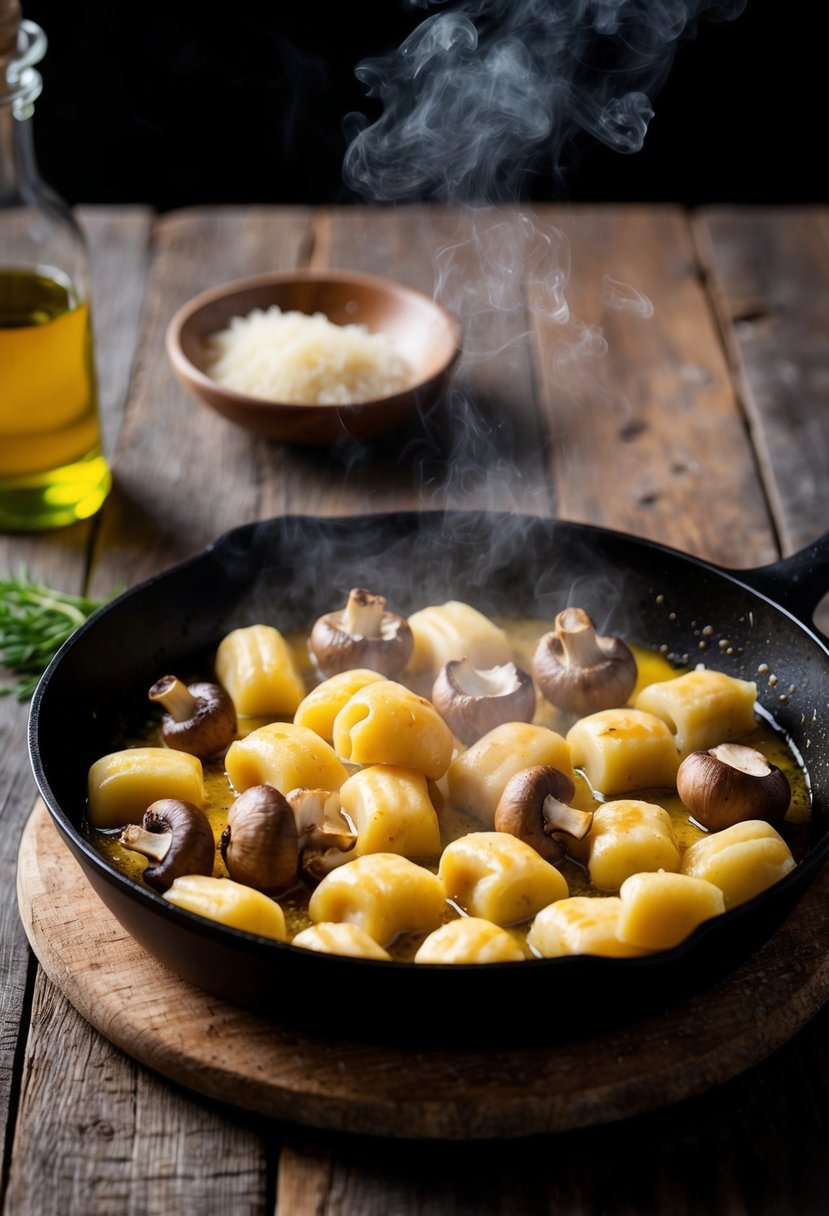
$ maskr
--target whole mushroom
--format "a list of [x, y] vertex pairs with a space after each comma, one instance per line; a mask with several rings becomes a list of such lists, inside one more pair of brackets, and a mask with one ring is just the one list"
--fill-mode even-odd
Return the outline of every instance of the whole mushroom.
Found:
[[570, 805], [575, 794], [574, 784], [567, 775], [550, 765], [536, 765], [516, 772], [507, 783], [495, 811], [494, 824], [496, 831], [507, 832], [525, 841], [550, 863], [560, 860], [566, 852], [564, 837], [579, 841], [587, 834], [592, 823], [592, 813], [579, 810]]
[[345, 609], [322, 615], [314, 624], [309, 639], [309, 648], [321, 673], [327, 678], [356, 667], [369, 668], [391, 678], [402, 671], [412, 654], [414, 641], [411, 629], [403, 617], [386, 609], [386, 598], [361, 588], [355, 588], [350, 591]]
[[178, 877], [197, 874], [210, 876], [213, 871], [216, 849], [214, 835], [206, 814], [192, 803], [177, 799], [167, 798], [155, 801], [146, 810], [141, 825], [129, 824], [121, 833], [120, 842], [125, 848], [143, 855], [154, 863], [143, 870], [143, 880], [160, 893], [166, 891]]
[[533, 659], [533, 674], [545, 698], [554, 706], [566, 712], [579, 716], [625, 705], [635, 687], [637, 672], [635, 659], [629, 647], [619, 638], [599, 635], [588, 613], [581, 608], [571, 607], [559, 613], [555, 620], [555, 628], [539, 640]]
[[263, 784], [250, 787], [239, 796], [229, 810], [227, 824], [220, 839], [221, 853], [231, 879], [264, 892], [283, 891], [296, 881], [298, 870], [298, 836], [293, 813], [284, 796], [273, 786]]
[[150, 687], [148, 694], [150, 700], [163, 706], [166, 711], [162, 719], [161, 730], [162, 737], [167, 747], [191, 753], [204, 761], [225, 750], [237, 735], [237, 717], [233, 702], [226, 690], [219, 684], [208, 682], [196, 682], [186, 685], [174, 675], [165, 675]]
[[756, 819], [775, 824], [783, 820], [790, 804], [791, 790], [787, 776], [756, 749], [732, 742], [726, 742], [707, 750], [696, 751], [686, 756], [679, 766], [676, 781], [679, 796], [695, 820], [710, 831], [717, 831], [743, 821]]
[[450, 660], [443, 666], [434, 683], [431, 695], [432, 702], [457, 739], [466, 744], [471, 744], [497, 726], [510, 721], [530, 722], [534, 715], [536, 703], [535, 687], [529, 674], [511, 662], [485, 670], [475, 669], [468, 657], [457, 660]]

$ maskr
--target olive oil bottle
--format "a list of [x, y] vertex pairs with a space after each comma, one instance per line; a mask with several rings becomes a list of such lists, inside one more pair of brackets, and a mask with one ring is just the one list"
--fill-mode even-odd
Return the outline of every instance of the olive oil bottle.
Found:
[[0, 0], [0, 530], [30, 530], [57, 527], [91, 516], [100, 508], [111, 486], [111, 474], [101, 448], [100, 420], [89, 295], [88, 261], [83, 235], [68, 208], [39, 177], [33, 149], [31, 118], [43, 83], [34, 66], [45, 53], [46, 39], [37, 24], [19, 19], [11, 45], [8, 33], [18, 0]]

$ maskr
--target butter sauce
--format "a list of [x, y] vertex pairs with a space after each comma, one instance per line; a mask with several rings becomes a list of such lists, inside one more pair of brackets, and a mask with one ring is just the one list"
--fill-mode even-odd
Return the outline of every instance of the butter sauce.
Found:
[[[782, 769], [790, 782], [792, 797], [783, 832], [797, 862], [805, 851], [805, 837], [812, 811], [807, 776], [792, 748], [767, 718], [759, 717], [754, 731], [739, 740], [763, 753], [769, 761]], [[217, 845], [227, 821], [227, 813], [236, 796], [220, 763], [205, 764], [205, 809], [217, 842], [214, 876], [228, 876]], [[696, 825], [674, 789], [645, 789], [628, 793], [624, 796], [656, 803], [668, 811], [681, 853], [707, 833]], [[120, 872], [140, 885], [147, 859], [121, 846], [118, 832], [97, 831], [84, 822], [84, 833], [101, 855]], [[467, 811], [447, 803], [444, 778], [436, 784], [435, 803], [441, 830], [441, 848], [463, 835], [482, 829], [481, 822]], [[516, 663], [529, 671], [536, 642], [551, 625], [531, 618], [496, 621], [507, 632], [514, 649]], [[678, 676], [682, 672], [659, 653], [629, 642], [636, 660], [638, 675], [633, 697], [646, 685]], [[291, 937], [311, 924], [307, 909], [311, 889], [301, 883], [278, 898]], [[557, 865], [567, 881], [570, 895], [600, 895], [590, 882], [586, 866], [569, 854]], [[540, 698], [534, 721], [564, 735], [574, 721]], [[319, 680], [309, 660], [304, 633], [288, 639], [309, 691]], [[423, 937], [407, 933], [386, 948], [396, 961], [411, 961]], [[584, 810], [594, 810], [604, 800], [594, 794], [584, 776], [577, 772], [574, 805]], [[122, 745], [159, 746], [161, 741], [158, 726], [148, 725], [146, 732]], [[509, 929], [529, 958], [535, 957], [525, 939], [530, 922]], [[240, 737], [263, 725], [266, 719], [240, 719]], [[440, 858], [415, 859], [436, 873]], [[446, 921], [454, 918], [456, 911], [447, 905]]]

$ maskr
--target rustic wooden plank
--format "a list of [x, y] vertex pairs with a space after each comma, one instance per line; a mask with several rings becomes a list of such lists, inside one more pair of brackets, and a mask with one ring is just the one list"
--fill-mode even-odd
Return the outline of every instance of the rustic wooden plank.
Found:
[[[0, 699], [0, 848], [0, 1145], [13, 1130], [14, 1112], [11, 1106], [15, 1084], [15, 1061], [25, 1039], [26, 978], [30, 955], [17, 912], [14, 883], [18, 839], [35, 797], [26, 748], [27, 707], [8, 696]], [[97, 341], [96, 348], [105, 436], [114, 441], [129, 379], [134, 351], [138, 305], [143, 289], [143, 273], [150, 218], [145, 208], [107, 209], [82, 209], [79, 216], [89, 243]], [[34, 578], [69, 592], [83, 591], [92, 523], [82, 523], [59, 531], [33, 535], [0, 536], [0, 570], [13, 575], [25, 564]], [[117, 265], [113, 265], [113, 253], [118, 250]]]
[[51, 1049], [28, 1053], [20, 1127], [12, 1156], [6, 1210], [16, 1216], [61, 1216], [75, 1212], [90, 1216], [143, 1216], [173, 1212], [195, 1216], [225, 1212], [258, 1216], [266, 1210], [266, 1175], [262, 1168], [259, 1135], [237, 1115], [230, 1119], [222, 1109], [204, 1100], [196, 1101], [123, 1057], [81, 1019], [51, 984], [38, 984], [32, 1020], [32, 1040]]
[[[824, 1211], [829, 1164], [821, 1147], [825, 1138], [825, 1112], [829, 1094], [829, 1011], [823, 1010], [800, 1036], [762, 1064], [713, 1092], [654, 1113], [559, 1135], [477, 1144], [409, 1143], [307, 1133], [283, 1154], [280, 1165], [277, 1216], [352, 1216], [383, 1216], [392, 1211], [398, 1216], [546, 1216], [561, 1212], [581, 1216], [601, 1212], [613, 1216], [660, 1212], [678, 1216], [706, 1216], [710, 1213], [773, 1213], [777, 1216], [815, 1216]], [[694, 1053], [692, 1039], [682, 1048]]]
[[565, 517], [617, 528], [667, 543], [722, 564], [738, 567], [774, 560], [776, 551], [764, 497], [756, 481], [755, 459], [699, 271], [687, 220], [679, 208], [593, 207], [574, 210], [541, 208], [541, 215], [558, 226], [569, 241], [568, 320], [563, 324], [539, 310], [535, 322], [541, 390], [552, 436], [551, 460], [558, 513]]
[[[40, 974], [35, 986], [34, 1009], [9, 1167], [5, 1210], [16, 1213], [141, 1213], [232, 1211], [258, 1213], [264, 1210], [268, 1171], [258, 1135], [208, 1103], [196, 1103], [140, 1069], [90, 1029]], [[94, 210], [84, 214], [96, 268], [98, 352], [104, 402], [113, 438], [116, 485], [119, 473], [118, 421], [123, 413], [135, 345], [139, 306], [142, 296], [149, 218]], [[57, 554], [49, 571], [59, 586], [71, 567], [78, 590], [84, 580], [88, 526], [31, 541], [43, 562], [51, 552]], [[20, 826], [33, 800], [33, 787], [23, 779], [25, 714], [18, 724], [20, 746], [0, 753], [0, 764], [17, 754], [20, 762], [6, 788], [26, 796], [19, 809]], [[8, 1005], [9, 1039], [16, 1038], [22, 1006], [22, 978], [0, 990]], [[106, 592], [129, 572], [114, 561], [109, 567], [106, 540], [99, 554], [99, 589]], [[8, 950], [18, 940], [24, 961], [23, 934], [15, 915], [15, 934], [2, 934]], [[9, 847], [8, 881], [3, 888], [12, 903], [14, 857]], [[239, 244], [249, 264], [258, 254], [241, 236]], [[0, 1075], [5, 1091], [12, 1087], [13, 1075], [10, 1066]], [[232, 251], [224, 249], [222, 266], [231, 274]], [[182, 478], [182, 487], [194, 493], [194, 478]], [[183, 217], [182, 245], [188, 243], [187, 217]], [[28, 552], [14, 541], [14, 554]], [[209, 281], [210, 267], [200, 266]], [[204, 227], [216, 237], [216, 226]]]
[[164, 350], [164, 332], [176, 308], [197, 292], [225, 281], [270, 269], [288, 268], [306, 261], [311, 237], [307, 213], [301, 209], [219, 208], [170, 213], [156, 222], [140, 338], [140, 351], [131, 386], [124, 425], [113, 459], [116, 485], [103, 517], [96, 556], [93, 587], [108, 592], [115, 585], [129, 585], [202, 548], [227, 528], [256, 518], [261, 505], [256, 440], [201, 405], [176, 380]]
[[829, 211], [825, 208], [708, 208], [697, 214], [695, 228], [699, 249], [734, 375], [738, 381], [783, 551], [789, 553], [806, 545], [829, 526], [829, 490], [825, 473], [829, 459], [829, 429], [825, 422], [826, 393], [829, 382], [829, 297], [826, 286], [829, 270]]
[[399, 431], [368, 443], [346, 438], [321, 451], [289, 451], [274, 444], [260, 449], [266, 467], [264, 514], [277, 514], [299, 499], [317, 513], [330, 514], [396, 509], [458, 507], [548, 512], [552, 501], [541, 451], [542, 435], [535, 405], [524, 276], [525, 260], [521, 224], [512, 213], [463, 211], [414, 206], [403, 208], [339, 208], [317, 216], [311, 266], [358, 270], [399, 280], [436, 298], [465, 321], [464, 354], [445, 397]]

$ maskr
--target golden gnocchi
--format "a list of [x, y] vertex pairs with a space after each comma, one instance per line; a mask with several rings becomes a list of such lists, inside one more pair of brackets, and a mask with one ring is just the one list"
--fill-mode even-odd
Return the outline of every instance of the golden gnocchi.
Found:
[[440, 853], [440, 827], [425, 776], [416, 770], [387, 765], [375, 765], [357, 771], [346, 780], [340, 790], [341, 805], [356, 829], [357, 839], [353, 852], [355, 856], [383, 852], [393, 852], [412, 858], [430, 858]]
[[216, 676], [231, 696], [239, 716], [261, 717], [294, 713], [305, 694], [305, 685], [299, 666], [288, 643], [280, 631], [271, 626], [258, 624], [231, 631], [220, 643], [215, 657]]
[[[540, 621], [503, 628], [467, 603], [452, 601], [415, 612], [407, 621], [413, 642], [406, 668], [343, 667], [342, 654], [323, 665], [305, 632], [293, 637], [261, 625], [229, 632], [218, 645], [214, 666], [243, 720], [226, 751], [207, 760], [157, 744], [158, 730], [95, 762], [89, 770], [88, 819], [97, 846], [141, 882], [145, 863], [114, 830], [140, 821], [148, 804], [160, 798], [188, 801], [208, 815], [217, 844], [214, 872], [175, 878], [165, 897], [194, 913], [308, 950], [370, 959], [442, 964], [503, 962], [584, 954], [625, 959], [672, 947], [701, 923], [784, 878], [797, 862], [786, 841], [787, 823], [747, 821], [708, 835], [681, 802], [676, 778], [683, 754], [729, 739], [761, 742], [780, 764], [783, 747], [755, 717], [755, 684], [705, 669], [678, 674], [663, 659], [634, 647], [638, 675], [627, 703], [597, 712], [546, 705], [529, 671], [532, 653], [549, 624]], [[534, 721], [505, 721], [484, 735], [447, 726], [434, 678], [445, 664], [465, 658], [482, 674], [502, 666], [523, 672], [537, 696]], [[361, 589], [359, 604], [336, 618], [359, 652], [366, 631], [378, 657], [391, 635], [408, 643], [406, 622], [386, 610], [383, 597]], [[255, 849], [266, 822], [270, 850], [288, 850], [285, 884], [265, 886], [255, 865], [240, 871], [239, 848]], [[790, 756], [794, 808], [808, 806], [808, 787]], [[475, 697], [497, 696], [501, 685], [476, 680]]]
[[148, 806], [159, 798], [172, 797], [202, 807], [205, 795], [202, 763], [196, 757], [184, 752], [158, 747], [136, 747], [108, 754], [93, 762], [88, 775], [88, 818], [94, 827], [101, 830], [112, 829], [125, 824], [140, 822]]
[[732, 741], [753, 730], [756, 724], [755, 709], [757, 690], [756, 683], [735, 678], [715, 670], [698, 668], [670, 680], [650, 685], [640, 691], [635, 702], [637, 708], [652, 714], [664, 721], [674, 736], [680, 760], [695, 751], [706, 749], [727, 741]]
[[230, 745], [225, 757], [225, 770], [234, 789], [240, 793], [257, 784], [270, 784], [283, 793], [302, 787], [338, 790], [348, 776], [348, 771], [330, 745], [306, 727], [286, 722], [275, 722], [260, 727]]
[[788, 845], [778, 831], [764, 820], [742, 822], [700, 839], [686, 850], [682, 863], [682, 873], [706, 880], [722, 890], [727, 908], [737, 906], [776, 883], [795, 867], [795, 860]]
[[448, 898], [460, 906], [468, 915], [485, 919], [502, 926], [519, 924], [529, 919], [544, 906], [569, 894], [567, 883], [561, 872], [523, 841], [509, 834], [497, 832], [472, 832], [450, 843], [442, 853], [438, 873]]
[[572, 896], [560, 900], [540, 910], [533, 920], [527, 936], [528, 945], [542, 957], [551, 958], [572, 955], [595, 955], [614, 958], [635, 957], [647, 952], [644, 948], [622, 941], [617, 933], [622, 904], [620, 896]]
[[469, 964], [522, 961], [526, 956], [520, 945], [509, 932], [488, 920], [475, 917], [462, 917], [444, 924], [429, 934], [420, 946], [414, 956], [414, 963], [454, 963]]
[[546, 764], [560, 770], [572, 779], [575, 775], [569, 745], [561, 735], [545, 726], [529, 723], [507, 723], [493, 729], [453, 760], [447, 774], [448, 797], [453, 804], [465, 808], [485, 827], [492, 827], [496, 809], [507, 783], [517, 772], [534, 765]]
[[601, 892], [618, 891], [626, 879], [636, 873], [660, 870], [675, 872], [680, 869], [680, 852], [669, 813], [659, 805], [640, 800], [626, 799], [607, 802], [596, 809], [587, 839], [587, 864], [592, 884]]
[[569, 730], [566, 737], [572, 753], [572, 763], [584, 772], [593, 790], [607, 798], [639, 789], [673, 786], [679, 762], [673, 734], [663, 720], [641, 709], [624, 707], [602, 710], [580, 719]]
[[395, 765], [416, 769], [434, 780], [444, 775], [450, 763], [455, 742], [448, 727], [429, 701], [393, 680], [367, 684], [350, 698], [336, 715], [333, 724], [333, 744], [338, 755], [352, 763], [366, 765], [378, 764]]
[[446, 911], [444, 887], [439, 878], [428, 869], [396, 854], [379, 853], [367, 855], [345, 863], [323, 878], [311, 895], [308, 909], [312, 922], [346, 922], [357, 926], [382, 946], [389, 945], [400, 933], [426, 933], [437, 927], [444, 918]]

